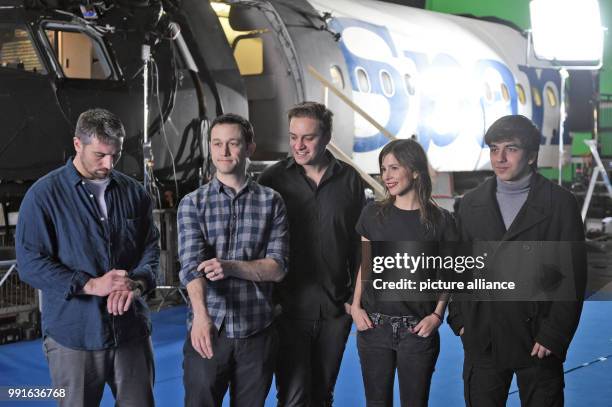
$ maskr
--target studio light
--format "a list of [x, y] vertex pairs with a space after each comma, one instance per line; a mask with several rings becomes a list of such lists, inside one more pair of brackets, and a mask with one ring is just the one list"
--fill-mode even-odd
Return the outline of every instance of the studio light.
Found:
[[603, 53], [604, 31], [601, 22], [599, 5], [597, 0], [532, 0], [530, 4], [531, 28], [534, 51], [535, 55], [540, 59], [552, 61], [558, 65], [575, 66], [600, 66]]

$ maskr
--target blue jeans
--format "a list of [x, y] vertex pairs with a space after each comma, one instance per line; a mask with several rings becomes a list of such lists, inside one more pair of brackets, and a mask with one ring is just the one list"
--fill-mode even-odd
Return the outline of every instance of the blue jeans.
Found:
[[367, 406], [372, 407], [393, 406], [393, 387], [396, 368], [398, 373], [401, 405], [410, 407], [427, 406], [431, 381], [440, 348], [440, 339], [437, 331], [426, 338], [421, 337], [410, 332], [410, 327], [415, 324], [409, 319], [372, 318], [374, 328], [358, 332], [357, 343], [364, 383]]

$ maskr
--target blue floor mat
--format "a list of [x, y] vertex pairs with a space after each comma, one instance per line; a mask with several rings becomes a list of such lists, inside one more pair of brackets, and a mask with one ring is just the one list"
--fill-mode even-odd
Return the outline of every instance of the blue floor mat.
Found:
[[[612, 302], [586, 302], [578, 331], [570, 349], [564, 370], [576, 369], [566, 374], [566, 406], [608, 407], [612, 405], [612, 358], [607, 361], [606, 356], [612, 355]], [[158, 407], [173, 407], [182, 405], [183, 396], [182, 375], [182, 348], [186, 333], [185, 326], [185, 307], [176, 307], [153, 314], [153, 338], [156, 368], [155, 398]], [[0, 345], [0, 386], [49, 386], [50, 380], [40, 340]], [[442, 347], [432, 384], [430, 406], [454, 407], [463, 405], [463, 386], [461, 376], [463, 356], [460, 342], [445, 324], [440, 330]], [[335, 392], [335, 405], [339, 407], [365, 406], [360, 367], [353, 332], [349, 337]], [[0, 407], [54, 406], [54, 402], [0, 402]], [[107, 388], [101, 405], [114, 406], [112, 395]], [[509, 396], [508, 406], [520, 406], [518, 394], [514, 393]], [[274, 383], [265, 406], [275, 406]], [[395, 404], [400, 405], [396, 382]], [[517, 389], [513, 384], [511, 392]], [[226, 398], [225, 406], [230, 406]]]

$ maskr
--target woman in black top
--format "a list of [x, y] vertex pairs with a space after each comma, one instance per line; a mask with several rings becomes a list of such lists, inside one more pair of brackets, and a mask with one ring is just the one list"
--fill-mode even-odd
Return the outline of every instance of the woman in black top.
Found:
[[[393, 385], [396, 368], [398, 372], [401, 406], [427, 406], [431, 379], [439, 352], [439, 339], [438, 328], [442, 322], [446, 304], [445, 296], [440, 296], [437, 301], [408, 301], [400, 300], [388, 301], [389, 295], [383, 300], [385, 293], [365, 284], [357, 284], [351, 309], [351, 313], [358, 330], [357, 343], [368, 406], [393, 406]], [[356, 228], [363, 241], [435, 242], [445, 240], [454, 240], [455, 232], [454, 224], [449, 213], [437, 206], [431, 197], [432, 186], [425, 152], [417, 142], [412, 140], [395, 140], [385, 145], [379, 156], [381, 176], [387, 191], [387, 198], [380, 202], [374, 202], [364, 208]], [[362, 270], [360, 269], [357, 281], [362, 282]]]

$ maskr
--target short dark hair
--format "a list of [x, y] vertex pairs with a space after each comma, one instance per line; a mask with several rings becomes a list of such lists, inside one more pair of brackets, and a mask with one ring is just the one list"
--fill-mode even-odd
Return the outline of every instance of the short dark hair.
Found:
[[239, 126], [241, 135], [246, 143], [250, 144], [254, 142], [254, 129], [252, 125], [248, 120], [241, 116], [237, 114], [231, 113], [227, 113], [219, 116], [214, 119], [210, 125], [208, 135], [210, 140], [212, 130], [216, 125], [227, 124], [234, 124]]
[[331, 137], [333, 125], [333, 112], [324, 105], [320, 103], [310, 101], [306, 101], [293, 106], [288, 112], [288, 119], [290, 122], [292, 118], [296, 117], [298, 118], [307, 117], [318, 121], [320, 130], [323, 136], [327, 137], [327, 136]]
[[542, 134], [535, 124], [527, 117], [520, 115], [507, 115], [496, 120], [488, 129], [484, 138], [486, 144], [490, 145], [496, 142], [504, 141], [508, 141], [516, 138], [524, 149], [530, 152], [538, 153], [542, 137]]
[[122, 140], [125, 136], [125, 129], [120, 119], [113, 113], [105, 109], [99, 108], [93, 108], [81, 113], [77, 121], [75, 132], [75, 136], [85, 145], [90, 144], [94, 136], [103, 144], [111, 144], [120, 145]]

